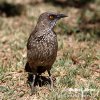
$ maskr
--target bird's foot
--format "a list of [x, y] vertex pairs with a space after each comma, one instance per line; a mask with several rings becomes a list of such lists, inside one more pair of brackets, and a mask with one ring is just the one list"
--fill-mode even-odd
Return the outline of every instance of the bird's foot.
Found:
[[33, 95], [34, 94], [36, 90], [35, 87], [35, 83], [36, 75], [29, 74], [28, 81], [28, 83], [31, 89], [31, 95]]
[[52, 77], [51, 76], [49, 77], [50, 81], [50, 89], [53, 89], [54, 85]]
[[35, 94], [36, 93], [36, 89], [33, 83], [31, 85], [31, 95]]

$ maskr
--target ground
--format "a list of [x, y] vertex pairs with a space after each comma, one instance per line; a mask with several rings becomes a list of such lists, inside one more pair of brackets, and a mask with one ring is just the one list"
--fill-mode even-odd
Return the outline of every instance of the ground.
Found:
[[[4, 0], [7, 1], [9, 5], [10, 4], [11, 4], [18, 10], [19, 6], [17, 7], [19, 3], [22, 9], [18, 11], [18, 17], [16, 13], [12, 13], [8, 16], [7, 17], [7, 12], [3, 11], [2, 10], [0, 5], [0, 9], [1, 14], [0, 19], [0, 100], [55, 100], [100, 100], [100, 27], [100, 12], [99, 14], [100, 8], [100, 2], [99, 0], [95, 0], [95, 2], [90, 2], [84, 6], [80, 7], [69, 5], [66, 6], [63, 4], [64, 0], [63, 1], [58, 3], [48, 2], [44, 3], [43, 0], [37, 0], [37, 2], [33, 2], [30, 0], [25, 0], [25, 3], [21, 0]], [[27, 84], [27, 74], [24, 70], [24, 68], [26, 61], [26, 46], [29, 35], [35, 26], [39, 15], [43, 12], [45, 12], [46, 11], [51, 11], [63, 13], [67, 15], [68, 15], [68, 17], [59, 21], [56, 26], [55, 28], [56, 34], [57, 32], [59, 46], [58, 51], [57, 58], [51, 70], [52, 75], [55, 79], [54, 84], [54, 88], [52, 89], [49, 88], [49, 84], [41, 87], [37, 86], [36, 85], [36, 90], [37, 90], [35, 94], [31, 96], [30, 93], [31, 92], [30, 88]], [[49, 74], [45, 73], [42, 75], [46, 76]], [[23, 12], [19, 13], [21, 10]], [[0, 3], [2, 4], [1, 0]], [[16, 11], [15, 9], [14, 12]]]

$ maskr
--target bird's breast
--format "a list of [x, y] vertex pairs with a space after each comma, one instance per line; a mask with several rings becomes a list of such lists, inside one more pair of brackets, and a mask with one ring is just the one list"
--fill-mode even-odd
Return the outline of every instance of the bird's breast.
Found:
[[57, 55], [57, 51], [58, 47], [57, 38], [56, 34], [54, 34], [50, 33], [52, 34], [47, 34], [36, 38], [34, 39], [33, 37], [33, 41], [31, 38], [31, 41], [29, 45], [31, 45], [28, 47], [30, 47], [28, 51], [28, 59], [31, 59], [32, 63], [33, 62], [37, 61], [37, 64], [41, 66], [42, 65], [46, 65], [50, 63], [52, 65], [53, 64], [55, 60]]
[[49, 36], [44, 36], [41, 40], [41, 42], [40, 40], [37, 46], [40, 56], [41, 57], [45, 57], [46, 58], [51, 57], [56, 54], [58, 47], [57, 39], [55, 35], [54, 36], [52, 35], [47, 35]]

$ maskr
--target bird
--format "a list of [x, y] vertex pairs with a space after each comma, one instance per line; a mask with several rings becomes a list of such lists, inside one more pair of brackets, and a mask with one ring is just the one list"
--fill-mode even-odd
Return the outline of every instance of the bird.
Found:
[[31, 87], [32, 91], [34, 91], [34, 87], [37, 74], [38, 75], [40, 75], [46, 71], [47, 71], [51, 82], [49, 83], [51, 83], [51, 87], [53, 86], [53, 82], [50, 70], [51, 70], [53, 63], [54, 65], [55, 59], [56, 61], [58, 47], [57, 36], [56, 31], [55, 33], [54, 28], [55, 26], [57, 21], [62, 18], [67, 17], [65, 14], [56, 13], [52, 12], [46, 12], [42, 13], [39, 17], [36, 25], [34, 29], [31, 33], [28, 39], [27, 46], [27, 61], [25, 67], [25, 71], [28, 72], [30, 78], [31, 76], [32, 78]]

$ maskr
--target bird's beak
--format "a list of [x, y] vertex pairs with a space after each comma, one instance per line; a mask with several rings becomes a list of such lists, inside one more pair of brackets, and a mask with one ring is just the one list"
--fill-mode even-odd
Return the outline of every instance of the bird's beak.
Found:
[[69, 17], [63, 14], [58, 14], [57, 17], [58, 19], [66, 17]]

